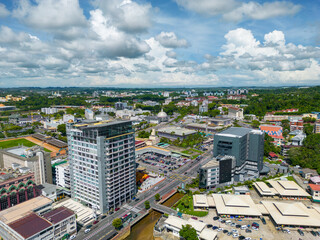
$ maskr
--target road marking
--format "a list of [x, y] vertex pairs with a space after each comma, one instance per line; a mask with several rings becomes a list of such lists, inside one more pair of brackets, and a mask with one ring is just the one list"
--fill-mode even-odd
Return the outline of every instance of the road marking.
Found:
[[110, 231], [106, 234], [100, 238], [98, 239], [101, 240], [107, 235], [112, 232], [112, 230]]

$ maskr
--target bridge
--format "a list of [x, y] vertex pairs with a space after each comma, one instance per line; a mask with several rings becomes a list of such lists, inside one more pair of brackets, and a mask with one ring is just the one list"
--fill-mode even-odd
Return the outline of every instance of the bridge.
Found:
[[150, 203], [151, 208], [159, 212], [164, 213], [171, 215], [177, 215], [178, 212], [175, 210], [170, 208], [163, 205], [152, 203]]

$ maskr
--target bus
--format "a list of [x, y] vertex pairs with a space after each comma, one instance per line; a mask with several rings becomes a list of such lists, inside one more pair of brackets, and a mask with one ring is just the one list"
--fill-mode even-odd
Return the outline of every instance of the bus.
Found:
[[132, 214], [130, 213], [126, 214], [125, 215], [121, 217], [121, 221], [124, 223], [125, 222], [132, 217]]

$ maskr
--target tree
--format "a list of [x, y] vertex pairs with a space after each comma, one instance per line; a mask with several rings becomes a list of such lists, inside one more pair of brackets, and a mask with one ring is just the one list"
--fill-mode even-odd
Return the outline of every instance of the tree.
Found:
[[66, 124], [61, 124], [57, 126], [57, 131], [61, 133], [62, 136], [66, 136]]
[[252, 122], [252, 126], [255, 128], [259, 128], [260, 124], [261, 123], [257, 120], [253, 120]]
[[150, 202], [149, 201], [145, 201], [144, 203], [145, 205], [145, 209], [147, 209], [147, 211], [150, 207]]
[[122, 222], [120, 218], [117, 218], [113, 220], [112, 224], [115, 228], [116, 229], [120, 229], [122, 226]]
[[150, 132], [143, 130], [139, 132], [138, 133], [138, 137], [141, 138], [149, 138], [150, 134], [151, 136], [151, 130]]
[[183, 225], [181, 230], [179, 232], [180, 237], [182, 237], [186, 240], [198, 240], [197, 233], [196, 231], [191, 225], [187, 224], [188, 225]]
[[155, 200], [158, 201], [160, 200], [160, 194], [158, 192], [155, 196]]
[[305, 124], [304, 125], [304, 131], [307, 136], [312, 134], [314, 129], [314, 126], [309, 123]]

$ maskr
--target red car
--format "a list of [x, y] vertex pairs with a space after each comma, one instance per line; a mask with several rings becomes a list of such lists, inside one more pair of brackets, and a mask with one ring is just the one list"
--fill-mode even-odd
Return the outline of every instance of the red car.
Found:
[[115, 212], [116, 211], [120, 210], [120, 208], [115, 208]]
[[191, 217], [191, 219], [198, 220], [198, 218], [196, 217]]
[[92, 223], [95, 224], [96, 224], [100, 221], [97, 220]]

